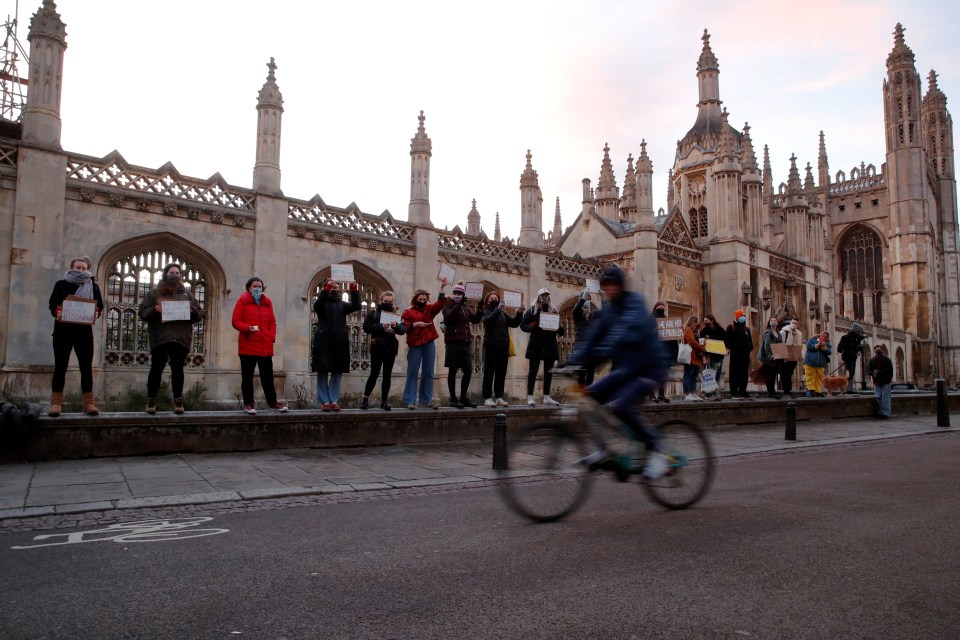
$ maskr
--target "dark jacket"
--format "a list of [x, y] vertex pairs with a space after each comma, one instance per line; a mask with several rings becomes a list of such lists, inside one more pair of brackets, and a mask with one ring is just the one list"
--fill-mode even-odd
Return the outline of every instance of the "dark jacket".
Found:
[[726, 328], [725, 337], [726, 348], [730, 350], [730, 355], [732, 360], [749, 360], [749, 357], [754, 347], [750, 330], [746, 325], [737, 323], [732, 323]]
[[535, 306], [526, 310], [523, 316], [520, 327], [522, 331], [530, 334], [525, 354], [526, 359], [549, 360], [556, 361], [559, 357], [559, 351], [556, 337], [564, 335], [564, 328], [562, 324], [557, 331], [544, 330], [539, 327], [541, 307]]
[[591, 310], [588, 316], [583, 310], [585, 299], [580, 298], [575, 305], [572, 312], [575, 328], [575, 344], [580, 341], [586, 339], [592, 327], [598, 325], [602, 317], [600, 309], [591, 305]]
[[349, 331], [346, 319], [348, 315], [361, 309], [359, 291], [350, 291], [350, 302], [345, 302], [337, 296], [333, 298], [327, 290], [321, 290], [313, 306], [317, 316], [317, 326], [314, 338], [311, 363], [314, 372], [346, 373], [350, 371], [351, 362], [349, 338]]
[[446, 300], [443, 308], [444, 338], [444, 343], [472, 343], [472, 337], [470, 323], [480, 323], [482, 316], [479, 310], [475, 312], [467, 303], [465, 299], [458, 302], [451, 298]]
[[[68, 295], [74, 295], [81, 285], [71, 283], [65, 280], [59, 280], [55, 285], [49, 300], [49, 308], [52, 315], [56, 318], [56, 309], [61, 306]], [[59, 322], [55, 322], [53, 333], [56, 336], [68, 334], [79, 333], [86, 335], [92, 335], [92, 325]], [[93, 297], [97, 302], [97, 306], [101, 316], [104, 308], [101, 292], [96, 282], [93, 282]]]
[[617, 300], [609, 301], [605, 304], [603, 316], [586, 341], [577, 344], [571, 360], [578, 363], [593, 364], [609, 359], [613, 370], [627, 370], [660, 383], [665, 381], [670, 364], [667, 360], [658, 334], [654, 317], [650, 315], [644, 299], [639, 293], [625, 291]]
[[[149, 331], [149, 343], [151, 351], [164, 344], [171, 343], [178, 343], [189, 351], [192, 349], [193, 324], [202, 320], [202, 311], [199, 304], [190, 291], [186, 290], [182, 283], [173, 289], [162, 283], [158, 287], [151, 290], [143, 299], [139, 307], [139, 317], [148, 323]], [[162, 314], [156, 311], [155, 307], [162, 300], [190, 300], [191, 317], [189, 321], [178, 321], [162, 322]]]
[[779, 333], [775, 333], [768, 328], [764, 333], [762, 338], [758, 355], [758, 359], [761, 363], [766, 364], [773, 365], [776, 360], [772, 351], [772, 345], [782, 343], [782, 339]]
[[523, 318], [523, 311], [518, 309], [512, 318], [502, 309], [497, 306], [492, 309], [488, 308], [481, 318], [484, 325], [484, 348], [509, 349], [509, 328], [520, 326]]
[[859, 324], [855, 324], [852, 329], [842, 336], [838, 344], [837, 351], [841, 356], [844, 363], [854, 363], [861, 353], [863, 341], [866, 336], [863, 332], [862, 328], [858, 331]]
[[820, 345], [819, 336], [814, 336], [807, 341], [804, 359], [804, 365], [822, 368], [828, 367], [829, 362], [829, 357], [832, 352], [832, 346], [829, 341]]
[[[277, 327], [272, 302], [266, 295], [261, 295], [260, 304], [256, 303], [250, 291], [245, 291], [238, 300], [233, 311], [232, 322], [233, 328], [239, 332], [238, 341], [238, 354], [262, 357], [273, 357]], [[259, 331], [253, 332], [249, 331], [251, 326], [257, 326]]]
[[892, 383], [894, 373], [893, 364], [890, 358], [884, 355], [876, 355], [868, 361], [868, 373], [872, 378], [874, 386], [880, 386]]
[[[385, 330], [380, 319], [383, 308], [383, 304], [379, 304], [368, 313], [363, 324], [363, 329], [365, 333], [371, 336], [371, 351], [395, 358], [398, 352], [399, 341], [396, 336], [406, 333], [406, 326], [401, 322], [397, 323], [391, 332]], [[388, 311], [394, 313], [398, 311], [394, 306]]]

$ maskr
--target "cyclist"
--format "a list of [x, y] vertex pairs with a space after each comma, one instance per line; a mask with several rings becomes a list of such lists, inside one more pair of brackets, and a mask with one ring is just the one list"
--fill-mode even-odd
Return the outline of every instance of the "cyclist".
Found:
[[[619, 267], [612, 265], [605, 267], [599, 284], [605, 297], [603, 316], [587, 339], [577, 343], [571, 361], [579, 365], [592, 364], [609, 359], [612, 365], [611, 372], [587, 388], [586, 393], [600, 403], [609, 406], [613, 414], [626, 424], [635, 439], [644, 443], [649, 452], [643, 474], [646, 478], [655, 479], [664, 475], [668, 468], [666, 459], [659, 451], [658, 437], [647, 428], [634, 408], [646, 396], [656, 391], [666, 380], [668, 367], [654, 321], [643, 297], [638, 293], [625, 290], [623, 273]], [[612, 468], [623, 472], [623, 464], [618, 463], [615, 454], [601, 450], [585, 459], [592, 468]], [[625, 473], [618, 473], [619, 479], [625, 479]]]

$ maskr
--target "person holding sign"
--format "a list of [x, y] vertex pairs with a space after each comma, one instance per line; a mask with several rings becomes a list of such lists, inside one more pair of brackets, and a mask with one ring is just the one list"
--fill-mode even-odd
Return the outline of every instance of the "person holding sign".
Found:
[[[601, 316], [600, 310], [592, 304], [591, 288], [589, 286], [580, 293], [572, 312], [575, 329], [574, 345], [588, 338], [591, 329], [600, 322]], [[578, 381], [581, 386], [588, 386], [592, 384], [595, 374], [595, 367], [588, 363], [578, 375]], [[598, 291], [599, 287], [599, 281], [587, 281], [593, 283]]]
[[397, 336], [406, 333], [406, 328], [394, 305], [394, 291], [384, 291], [380, 296], [380, 303], [366, 315], [363, 325], [363, 331], [371, 337], [371, 370], [366, 383], [360, 409], [365, 410], [369, 408], [369, 399], [382, 369], [381, 398], [380, 408], [387, 411], [392, 410], [388, 400], [391, 385], [392, 371], [399, 347]]
[[[156, 414], [156, 402], [163, 372], [168, 361], [171, 369], [171, 386], [174, 397], [174, 413], [183, 414], [185, 409], [183, 404], [184, 366], [192, 345], [193, 335], [193, 325], [202, 319], [202, 311], [199, 304], [190, 291], [185, 288], [181, 278], [181, 266], [175, 262], [165, 266], [161, 280], [142, 300], [139, 309], [139, 317], [147, 323], [149, 330], [149, 342], [151, 354], [151, 365], [148, 376], [147, 388], [148, 402], [145, 411], [151, 415]], [[187, 309], [187, 314], [181, 313], [184, 305]]]
[[317, 317], [317, 325], [314, 337], [311, 362], [312, 368], [317, 374], [317, 401], [322, 411], [340, 411], [339, 399], [342, 378], [342, 374], [350, 371], [351, 362], [349, 338], [346, 316], [359, 310], [361, 306], [358, 282], [349, 283], [350, 302], [343, 301], [340, 287], [333, 279], [327, 278], [324, 283], [313, 307]]
[[[534, 389], [541, 361], [544, 369], [543, 396], [542, 404], [547, 405], [559, 405], [557, 401], [551, 398], [550, 387], [552, 380], [552, 369], [559, 356], [557, 337], [563, 335], [564, 328], [552, 322], [555, 318], [549, 318], [550, 314], [556, 316], [557, 312], [551, 305], [550, 294], [548, 288], [542, 288], [538, 291], [536, 304], [527, 309], [522, 319], [520, 327], [522, 331], [530, 334], [525, 354], [529, 364], [527, 383], [527, 405], [535, 406]], [[540, 323], [547, 316], [546, 328]]]
[[691, 347], [690, 362], [683, 365], [682, 389], [685, 396], [685, 401], [703, 401], [697, 393], [697, 378], [704, 363], [706, 348], [697, 336], [700, 326], [697, 316], [690, 316], [684, 328], [683, 342]]
[[[411, 298], [411, 306], [402, 313], [402, 320], [406, 326], [407, 356], [408, 363], [403, 400], [408, 409], [416, 409], [419, 389], [419, 400], [422, 407], [439, 408], [439, 404], [433, 401], [434, 372], [436, 351], [435, 342], [439, 335], [434, 324], [434, 318], [443, 308], [445, 301], [444, 289], [448, 281], [443, 277], [437, 302], [429, 303], [429, 294], [426, 290], [418, 289]], [[419, 388], [417, 384], [418, 373], [421, 374]]]
[[[469, 400], [467, 393], [472, 375], [473, 366], [471, 353], [473, 345], [473, 339], [470, 327], [470, 323], [477, 324], [483, 316], [478, 309], [477, 313], [468, 303], [464, 282], [459, 280], [453, 288], [451, 297], [444, 303], [443, 312], [445, 351], [445, 365], [448, 369], [448, 388], [451, 406], [455, 408], [476, 408], [476, 404]], [[458, 370], [462, 372], [462, 377], [459, 398], [456, 393], [456, 379]]]
[[[706, 342], [707, 349], [708, 365], [714, 372], [717, 388], [715, 395], [715, 400], [722, 400], [722, 392], [721, 387], [723, 368], [723, 364], [726, 353], [725, 339], [726, 335], [724, 328], [719, 325], [713, 315], [708, 313], [704, 315], [699, 337], [707, 341], [717, 341], [713, 343]], [[718, 344], [722, 348], [722, 352], [710, 351], [711, 344]]]
[[[797, 351], [802, 353], [805, 344], [802, 332], [799, 327], [798, 319], [791, 319], [789, 323], [781, 329], [781, 335], [783, 339], [783, 344], [796, 347]], [[780, 369], [781, 385], [784, 393], [787, 397], [792, 399], [794, 396], [792, 386], [793, 377], [798, 361], [795, 357], [781, 362]]]
[[734, 320], [726, 329], [726, 345], [730, 353], [730, 367], [729, 380], [732, 398], [750, 400], [747, 387], [750, 359], [750, 355], [754, 347], [750, 330], [746, 325], [746, 316], [743, 310], [738, 309], [734, 313]]
[[[660, 344], [663, 348], [665, 360], [668, 368], [672, 367], [677, 363], [679, 347], [679, 341], [677, 340], [660, 336], [661, 343]], [[665, 395], [666, 387], [666, 377], [664, 381], [657, 389], [655, 395], [651, 393], [651, 399], [656, 402], [668, 403], [672, 401]], [[653, 310], [653, 317], [657, 319], [663, 319], [667, 318], [666, 307], [664, 303], [658, 300], [654, 305]]]
[[256, 414], [253, 383], [254, 371], [259, 368], [260, 381], [268, 407], [276, 411], [286, 412], [288, 408], [278, 402], [274, 382], [272, 361], [277, 330], [277, 325], [272, 302], [264, 293], [265, 285], [259, 277], [253, 276], [246, 282], [246, 290], [237, 301], [232, 315], [232, 326], [239, 332], [238, 341], [238, 350], [241, 366], [241, 389], [245, 413], [252, 415]]
[[[55, 360], [50, 406], [48, 416], [57, 418], [62, 413], [63, 394], [70, 353], [75, 351], [81, 375], [81, 387], [84, 412], [93, 416], [100, 415], [94, 400], [92, 366], [94, 347], [92, 324], [101, 315], [104, 308], [101, 292], [93, 277], [91, 259], [85, 256], [72, 259], [69, 269], [62, 280], [57, 281], [49, 300], [49, 308], [55, 320], [52, 337]], [[66, 303], [67, 313], [63, 313]]]
[[762, 364], [761, 371], [761, 375], [764, 379], [767, 389], [767, 393], [770, 398], [778, 399], [781, 397], [776, 394], [776, 383], [779, 370], [780, 359], [779, 361], [773, 352], [772, 345], [782, 343], [782, 338], [778, 330], [778, 321], [776, 317], [770, 317], [768, 321], [768, 328], [763, 334], [758, 354], [758, 358]]
[[488, 407], [509, 405], [504, 398], [505, 380], [510, 354], [510, 341], [509, 328], [521, 326], [523, 311], [518, 308], [512, 318], [505, 310], [506, 305], [497, 292], [491, 292], [486, 299], [482, 319], [484, 326], [484, 373], [482, 387], [482, 392], [485, 399], [484, 405]]

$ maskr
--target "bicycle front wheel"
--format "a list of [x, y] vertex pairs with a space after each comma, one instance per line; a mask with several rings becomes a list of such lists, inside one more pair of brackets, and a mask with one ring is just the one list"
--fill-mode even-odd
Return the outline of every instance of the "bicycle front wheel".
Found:
[[662, 477], [655, 480], [645, 480], [644, 488], [649, 497], [659, 504], [670, 509], [682, 509], [692, 506], [706, 495], [713, 479], [715, 462], [711, 445], [705, 433], [699, 425], [683, 420], [671, 420], [657, 427], [661, 437], [660, 443], [661, 453], [668, 458], [668, 472]]
[[556, 521], [570, 514], [580, 506], [588, 494], [593, 478], [583, 460], [590, 452], [586, 440], [578, 437], [563, 424], [539, 423], [526, 428], [511, 442], [508, 450], [509, 470], [501, 474], [500, 492], [507, 505], [518, 514], [537, 522]]

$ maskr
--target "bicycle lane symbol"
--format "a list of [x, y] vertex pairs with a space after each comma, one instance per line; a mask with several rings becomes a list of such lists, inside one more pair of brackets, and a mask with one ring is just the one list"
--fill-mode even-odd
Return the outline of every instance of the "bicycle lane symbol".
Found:
[[119, 543], [140, 542], [154, 542], [186, 539], [227, 533], [230, 529], [214, 528], [204, 529], [195, 527], [214, 518], [208, 517], [196, 517], [149, 520], [114, 524], [101, 529], [60, 534], [47, 534], [34, 537], [34, 541], [60, 540], [30, 545], [12, 546], [11, 549], [19, 550], [73, 544], [111, 541]]

